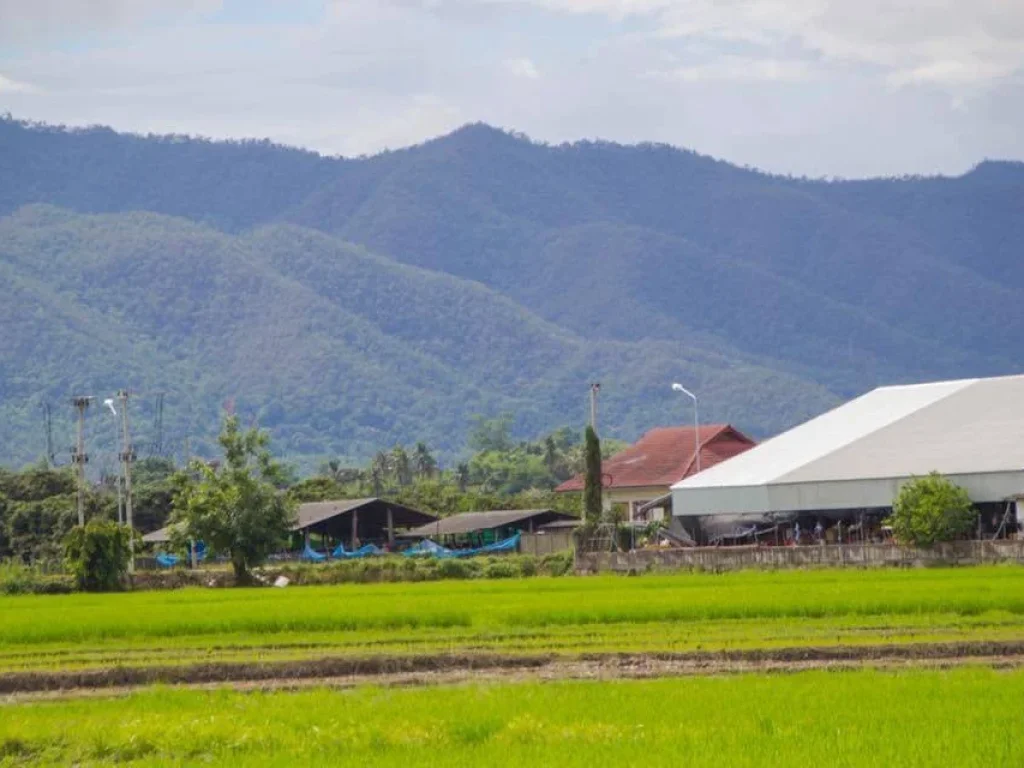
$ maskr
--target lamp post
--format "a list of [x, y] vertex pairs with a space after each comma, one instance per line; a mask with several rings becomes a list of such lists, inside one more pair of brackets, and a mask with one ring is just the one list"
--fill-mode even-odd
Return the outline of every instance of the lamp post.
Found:
[[699, 428], [698, 405], [698, 400], [695, 394], [685, 388], [682, 384], [676, 382], [672, 384], [672, 390], [683, 394], [692, 399], [693, 403], [694, 417], [695, 451], [696, 471], [701, 472], [701, 466]]

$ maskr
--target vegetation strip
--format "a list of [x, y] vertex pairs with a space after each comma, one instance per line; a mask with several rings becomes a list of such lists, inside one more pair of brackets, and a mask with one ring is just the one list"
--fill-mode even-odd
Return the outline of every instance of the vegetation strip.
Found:
[[114, 667], [98, 670], [8, 673], [0, 675], [0, 694], [55, 690], [135, 687], [156, 684], [192, 684], [271, 680], [309, 680], [348, 677], [381, 677], [420, 672], [442, 672], [497, 669], [510, 671], [536, 669], [557, 662], [594, 662], [611, 665], [628, 666], [662, 662], [712, 665], [725, 672], [729, 665], [855, 662], [898, 661], [1024, 657], [1024, 641], [859, 646], [805, 647], [704, 652], [631, 654], [627, 653], [587, 654], [558, 657], [552, 654], [522, 655], [486, 654], [440, 654], [404, 656], [332, 657], [294, 661], [224, 663], [138, 667]]
[[[477, 766], [484, 765], [589, 767], [600, 765], [697, 766], [831, 765], [840, 766], [1007, 766], [1024, 764], [1024, 742], [1018, 737], [1019, 703], [1024, 695], [1024, 669], [1001, 670], [971, 664], [950, 669], [813, 670], [781, 675], [750, 674], [633, 680], [537, 680], [473, 684], [488, 672], [467, 673], [464, 685], [388, 687], [373, 685], [332, 688], [319, 685], [292, 690], [237, 690], [232, 687], [150, 688], [115, 696], [97, 695], [10, 704], [0, 711], [0, 765], [272, 766], [351, 765], [396, 766], [425, 765]], [[550, 670], [542, 667], [525, 677], [540, 677]]]

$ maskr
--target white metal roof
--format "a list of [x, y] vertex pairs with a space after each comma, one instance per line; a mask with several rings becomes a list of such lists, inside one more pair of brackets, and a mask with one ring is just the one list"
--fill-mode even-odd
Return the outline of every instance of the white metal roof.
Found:
[[697, 515], [888, 506], [902, 481], [937, 470], [965, 486], [975, 501], [998, 501], [1024, 491], [1024, 375], [879, 388], [794, 428], [739, 455], [672, 486], [674, 515]]

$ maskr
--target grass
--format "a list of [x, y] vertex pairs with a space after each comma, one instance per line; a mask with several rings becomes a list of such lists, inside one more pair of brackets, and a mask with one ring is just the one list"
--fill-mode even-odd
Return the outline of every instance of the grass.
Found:
[[499, 651], [512, 652], [648, 651], [986, 639], [1024, 638], [1024, 569], [1006, 566], [933, 570], [758, 572], [656, 576], [358, 585], [248, 590], [186, 590], [107, 595], [20, 596], [0, 598], [0, 671], [183, 663], [195, 661], [305, 658], [333, 654]]
[[569, 766], [623, 765], [752, 766], [775, 765], [872, 766], [983, 766], [1024, 764], [1024, 741], [1019, 736], [1020, 701], [1024, 700], [1024, 671], [998, 672], [981, 667], [947, 671], [859, 672], [816, 672], [777, 676], [750, 675], [646, 681], [532, 683], [419, 689], [312, 690], [268, 693], [153, 689], [120, 698], [57, 701], [0, 707], [0, 765], [237, 765], [286, 766], [332, 765]]

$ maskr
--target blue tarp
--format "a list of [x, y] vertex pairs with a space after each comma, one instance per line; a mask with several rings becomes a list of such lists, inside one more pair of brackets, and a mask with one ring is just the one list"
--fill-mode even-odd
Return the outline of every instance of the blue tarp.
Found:
[[425, 539], [413, 546], [403, 552], [405, 556], [428, 556], [435, 555], [442, 556], [452, 551], [445, 548], [429, 539]]
[[343, 544], [340, 544], [332, 551], [331, 556], [338, 559], [355, 559], [378, 555], [382, 554], [382, 550], [373, 544], [367, 544], [353, 551], [346, 551]]
[[301, 555], [301, 559], [316, 562], [320, 562], [326, 559], [326, 555], [314, 550], [307, 544]]
[[[166, 553], [158, 553], [155, 558], [158, 565], [165, 568], [173, 567], [181, 562], [182, 557], [178, 555]], [[196, 562], [203, 561], [206, 556], [206, 548], [204, 542], [200, 541], [195, 546]], [[191, 553], [187, 559], [187, 563], [190, 563]]]
[[521, 534], [516, 532], [515, 536], [478, 548], [459, 550], [453, 550], [445, 548], [428, 539], [421, 542], [404, 553], [408, 556], [415, 556], [419, 555], [432, 556], [440, 558], [460, 558], [488, 554], [511, 552], [517, 551], [520, 542]]

